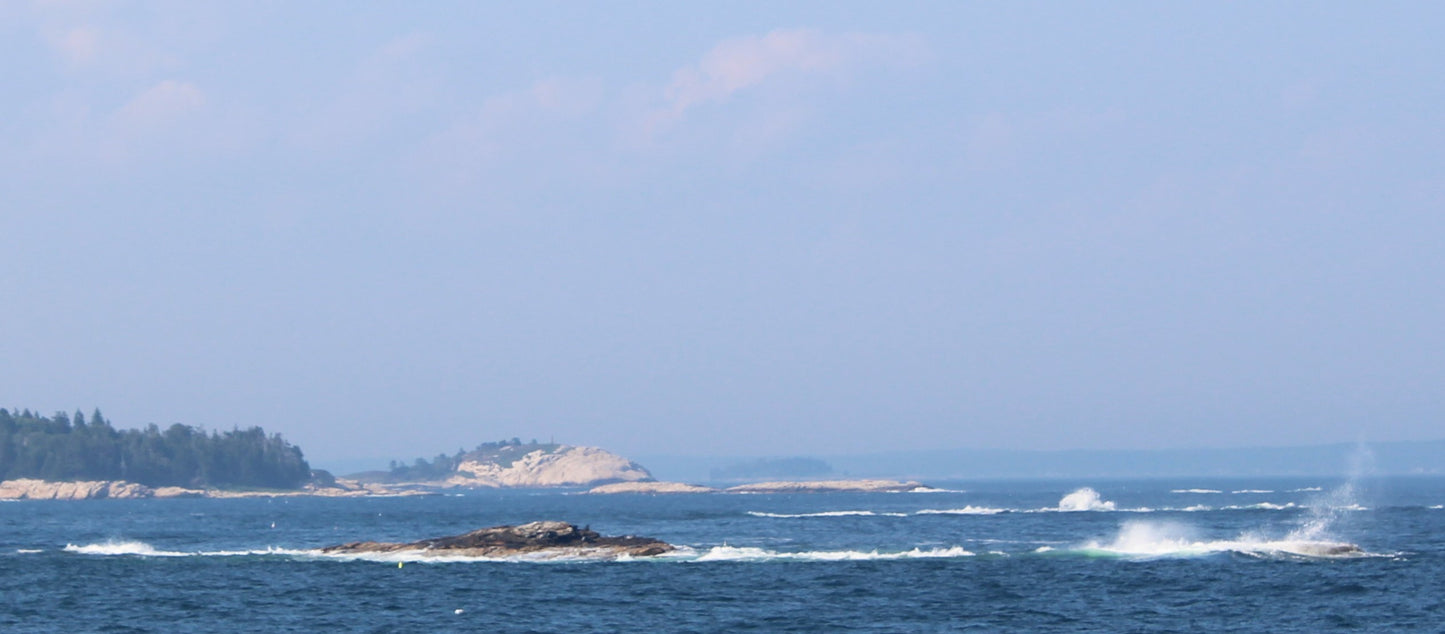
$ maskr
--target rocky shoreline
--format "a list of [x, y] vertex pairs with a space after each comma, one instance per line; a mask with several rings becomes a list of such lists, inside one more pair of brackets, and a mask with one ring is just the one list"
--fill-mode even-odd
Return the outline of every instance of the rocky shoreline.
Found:
[[633, 536], [605, 537], [594, 531], [560, 521], [540, 521], [516, 526], [500, 526], [480, 529], [460, 535], [428, 539], [409, 543], [355, 542], [322, 548], [320, 553], [331, 555], [398, 554], [425, 557], [463, 557], [494, 558], [533, 555], [549, 558], [574, 557], [592, 558], [645, 557], [660, 555], [676, 549], [671, 544], [651, 538]]
[[395, 496], [400, 495], [429, 495], [429, 491], [395, 489], [378, 485], [339, 479], [331, 486], [309, 486], [295, 490], [244, 490], [198, 489], [171, 486], [153, 487], [126, 481], [92, 481], [54, 482], [32, 479], [0, 480], [0, 500], [82, 500], [105, 499], [287, 497], [304, 496], [337, 497]]
[[[410, 486], [392, 486], [338, 478], [329, 486], [311, 485], [295, 490], [235, 490], [174, 487], [153, 487], [126, 481], [90, 481], [58, 482], [30, 479], [0, 481], [0, 500], [83, 500], [106, 499], [304, 497], [356, 497], [434, 495], [442, 488], [459, 488], [455, 484], [441, 486], [421, 484]], [[927, 488], [918, 482], [889, 480], [831, 480], [827, 481], [785, 481], [754, 483], [721, 488], [677, 482], [650, 481], [610, 483], [591, 488], [585, 493], [594, 494], [800, 493], [861, 492], [909, 492]], [[485, 484], [478, 488], [495, 488], [495, 485]]]

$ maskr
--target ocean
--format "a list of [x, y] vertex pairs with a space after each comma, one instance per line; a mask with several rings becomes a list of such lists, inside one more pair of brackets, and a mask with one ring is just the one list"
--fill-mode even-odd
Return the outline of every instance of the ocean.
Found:
[[[1445, 631], [1445, 478], [1262, 478], [1100, 481], [928, 482], [929, 488], [910, 493], [589, 495], [574, 491], [467, 491], [428, 497], [24, 501], [0, 503], [0, 632], [562, 632], [566, 631], [1197, 632]], [[317, 548], [357, 540], [408, 541], [542, 519], [565, 520], [607, 534], [658, 537], [682, 548], [664, 557], [632, 560], [419, 560], [412, 555], [326, 556]]]

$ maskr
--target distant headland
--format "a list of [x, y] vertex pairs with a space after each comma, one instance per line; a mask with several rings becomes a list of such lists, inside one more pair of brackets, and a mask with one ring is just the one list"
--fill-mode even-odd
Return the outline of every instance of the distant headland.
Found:
[[[325, 471], [311, 469], [300, 448], [258, 427], [220, 432], [175, 423], [164, 430], [153, 424], [141, 429], [117, 430], [97, 409], [90, 415], [59, 412], [48, 418], [25, 410], [14, 412], [0, 408], [0, 499], [59, 500], [203, 497], [319, 496], [342, 497], [431, 494], [449, 488], [586, 488], [592, 493], [767, 493], [912, 491], [921, 488], [920, 483], [889, 480], [804, 480], [741, 484], [725, 489], [674, 482], [658, 482], [647, 468], [629, 459], [600, 448], [513, 439], [482, 443], [473, 449], [406, 464], [393, 461], [388, 469], [336, 477]], [[777, 472], [770, 463], [761, 472]]]

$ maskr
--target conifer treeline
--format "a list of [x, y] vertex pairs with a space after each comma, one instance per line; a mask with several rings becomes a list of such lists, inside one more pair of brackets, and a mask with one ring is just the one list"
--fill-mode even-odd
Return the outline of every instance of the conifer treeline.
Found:
[[0, 407], [0, 479], [35, 478], [53, 481], [94, 480], [125, 480], [150, 486], [296, 488], [307, 482], [312, 473], [300, 450], [275, 434], [268, 436], [261, 427], [209, 433], [198, 427], [175, 424], [162, 430], [153, 423], [144, 429], [115, 430], [97, 409], [88, 420], [79, 410], [72, 416], [61, 411], [48, 418], [25, 411], [13, 413]]

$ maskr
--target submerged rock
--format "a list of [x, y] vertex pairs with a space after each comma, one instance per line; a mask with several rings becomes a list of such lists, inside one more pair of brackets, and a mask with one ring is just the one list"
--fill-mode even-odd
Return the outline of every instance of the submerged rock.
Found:
[[589, 529], [558, 521], [540, 521], [516, 526], [500, 526], [480, 529], [460, 535], [434, 538], [409, 543], [355, 542], [322, 548], [321, 552], [328, 554], [402, 553], [422, 556], [503, 557], [528, 554], [538, 554], [555, 556], [612, 557], [627, 555], [635, 557], [660, 555], [676, 549], [671, 544], [651, 538], [631, 536], [605, 537]]

